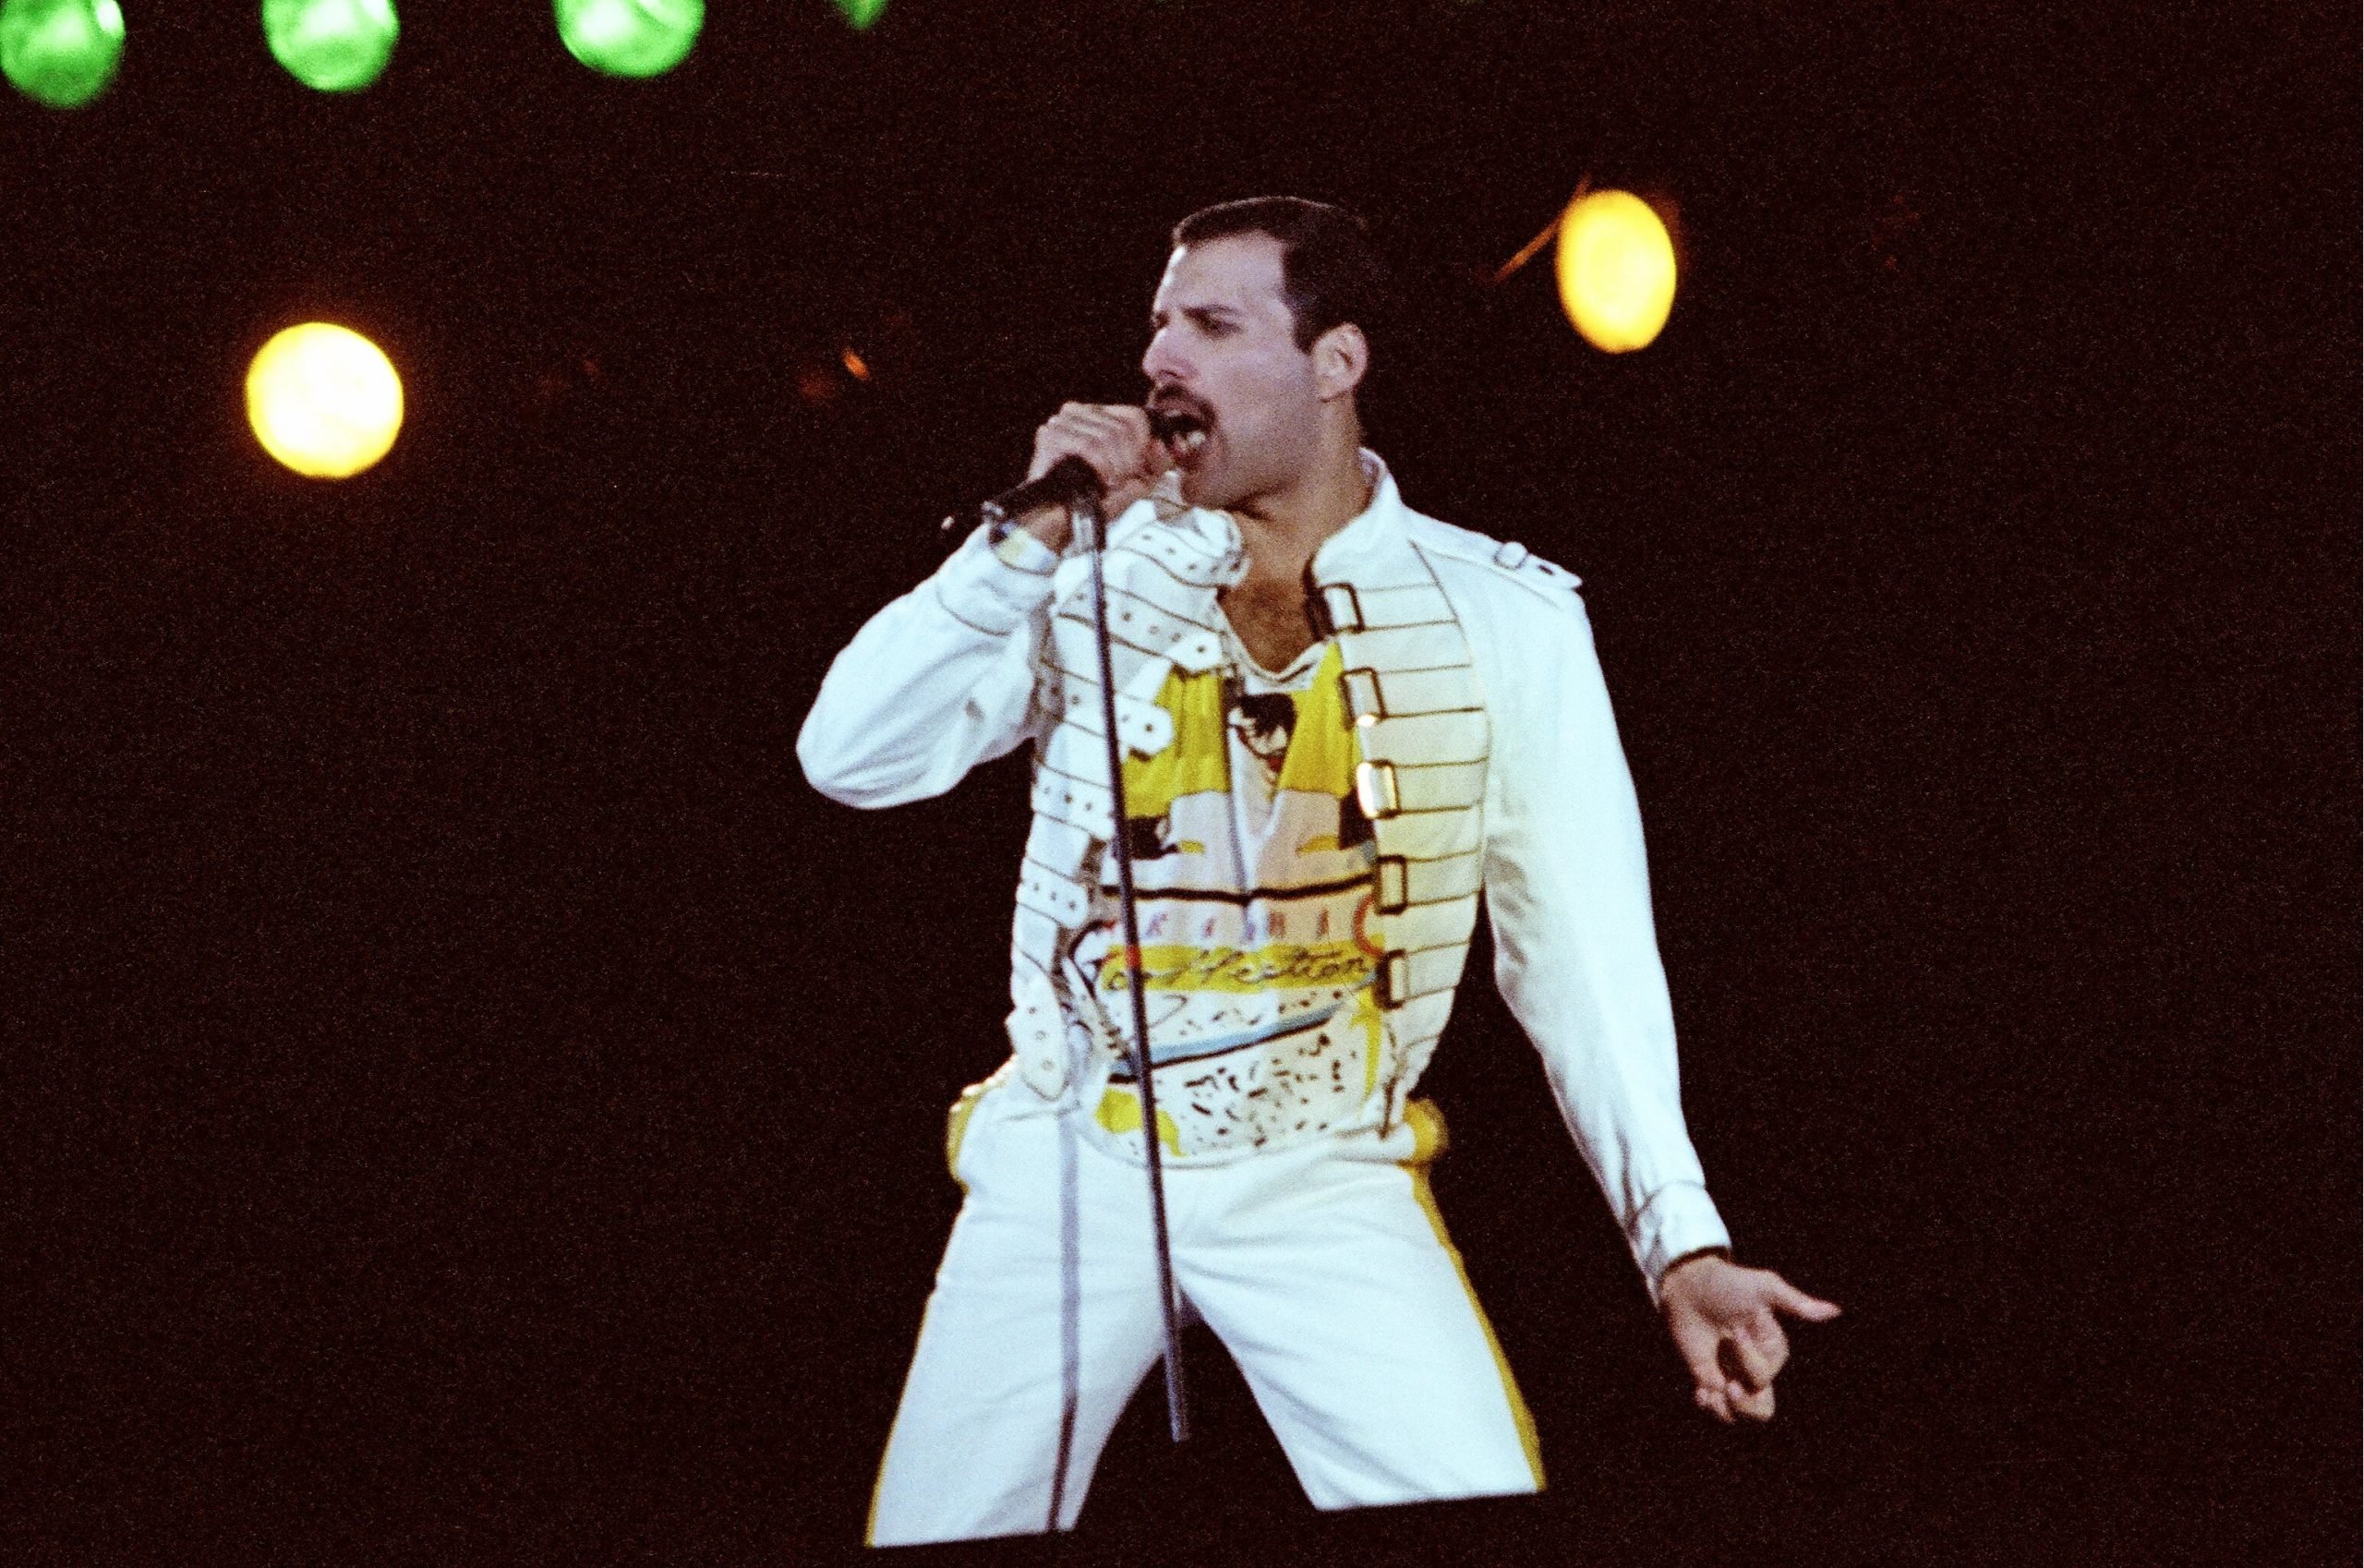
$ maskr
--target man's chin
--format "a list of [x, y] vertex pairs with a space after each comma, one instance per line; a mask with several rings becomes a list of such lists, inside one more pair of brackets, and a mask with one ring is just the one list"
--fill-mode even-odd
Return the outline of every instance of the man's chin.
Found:
[[1179, 473], [1179, 494], [1187, 505], [1219, 511], [1227, 503], [1227, 497], [1210, 475], [1183, 468]]

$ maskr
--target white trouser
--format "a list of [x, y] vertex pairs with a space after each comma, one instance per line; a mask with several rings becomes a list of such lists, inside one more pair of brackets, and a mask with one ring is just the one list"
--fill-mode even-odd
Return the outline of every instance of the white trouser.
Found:
[[[1227, 1346], [1313, 1505], [1326, 1509], [1538, 1491], [1544, 1483], [1530, 1419], [1429, 1194], [1425, 1166], [1442, 1142], [1434, 1109], [1418, 1103], [1386, 1137], [1369, 1130], [1215, 1166], [1165, 1168], [1174, 1274], [1188, 1309]], [[880, 1547], [1039, 1532], [1072, 1528], [1101, 1452], [1125, 1405], [1160, 1354], [1162, 1334], [1145, 1171], [1099, 1152], [1055, 1108], [1012, 1078], [984, 1091], [952, 1146], [953, 1170], [967, 1189], [929, 1304], [873, 1498], [868, 1540]], [[1057, 1457], [1070, 1399], [1073, 1412], [1063, 1479]]]

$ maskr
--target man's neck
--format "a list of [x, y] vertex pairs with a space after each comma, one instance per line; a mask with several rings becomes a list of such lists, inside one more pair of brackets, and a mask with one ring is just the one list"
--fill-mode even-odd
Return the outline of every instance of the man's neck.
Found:
[[1323, 452], [1297, 485], [1233, 510], [1250, 561], [1249, 581], [1297, 583], [1320, 545], [1368, 509], [1375, 490], [1360, 462], [1358, 431], [1347, 431], [1325, 444]]
[[1373, 488], [1359, 462], [1358, 430], [1349, 423], [1333, 433], [1298, 485], [1233, 509], [1249, 562], [1243, 580], [1222, 592], [1218, 602], [1252, 658], [1268, 670], [1283, 669], [1319, 636], [1308, 602], [1305, 585], [1308, 566], [1318, 548], [1368, 508]]

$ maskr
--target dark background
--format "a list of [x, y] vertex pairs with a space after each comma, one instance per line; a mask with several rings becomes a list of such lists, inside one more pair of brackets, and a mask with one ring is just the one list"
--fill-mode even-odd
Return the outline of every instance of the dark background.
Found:
[[[937, 519], [1020, 474], [1031, 427], [1064, 397], [1128, 398], [1166, 225], [1203, 201], [1283, 189], [1356, 206], [1398, 263], [1409, 306], [1381, 350], [1372, 434], [1416, 507], [1526, 545], [1581, 573], [1644, 808], [1695, 1136], [1743, 1250], [1850, 1309], [1801, 1341], [1770, 1429], [1731, 1433], [1701, 1418], [1519, 1034], [1475, 978], [1429, 1082], [1456, 1132], [1439, 1193], [1538, 1417], [1554, 1487], [1544, 1499], [1315, 1517], [1214, 1343], [1193, 1340], [1202, 1432], [1176, 1454], [1147, 1396], [1122, 1427], [1064, 1562], [2316, 1563], [2355, 1560], [2358, 1494], [2358, 51], [2352, 6], [1669, 6], [1182, 0], [896, 6], [864, 36], [820, 6], [718, 5], [692, 60], [652, 84], [596, 78], [559, 50], [544, 6], [415, 5], [388, 77], [349, 101], [306, 92], [269, 59], [247, 6], [133, 6], [123, 77], [86, 113], [0, 102], [0, 480], [7, 546], [0, 718], [6, 1252], [0, 1259], [0, 1544], [11, 1563], [756, 1563], [849, 1559], [955, 1190], [939, 1163], [943, 1106], [1000, 1059], [1007, 906], [1025, 814], [1014, 759], [933, 803], [871, 817], [823, 802], [796, 771], [792, 737], [833, 650], [947, 548]], [[244, 366], [271, 332], [319, 315], [371, 334], [406, 378], [409, 423], [379, 468], [339, 486], [281, 472], [244, 428]], [[1576, 340], [1538, 263], [1480, 287], [1588, 175], [1679, 209], [1688, 271], [1664, 338], [1616, 361]], [[1027, 1544], [935, 1555], [1028, 1562]]]

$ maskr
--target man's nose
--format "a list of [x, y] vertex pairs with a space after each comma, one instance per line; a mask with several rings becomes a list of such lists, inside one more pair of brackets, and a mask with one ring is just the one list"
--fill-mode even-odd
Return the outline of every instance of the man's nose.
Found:
[[1152, 385], [1187, 384], [1189, 379], [1189, 368], [1186, 358], [1174, 350], [1170, 333], [1161, 331], [1152, 336], [1140, 363], [1141, 372]]

